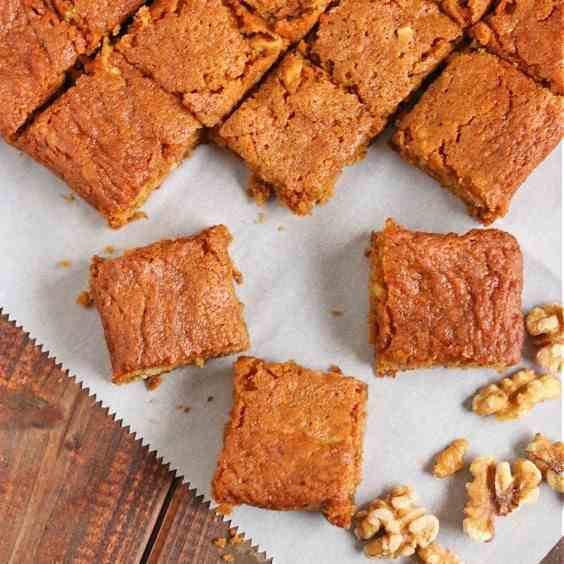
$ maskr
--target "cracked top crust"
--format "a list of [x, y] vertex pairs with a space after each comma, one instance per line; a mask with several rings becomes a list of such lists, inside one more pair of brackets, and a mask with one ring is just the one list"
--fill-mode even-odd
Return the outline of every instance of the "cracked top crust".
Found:
[[85, 75], [80, 77], [75, 85], [46, 110], [40, 114], [19, 140], [19, 146], [34, 158], [50, 168], [101, 213], [105, 215], [114, 228], [123, 225], [148, 195], [197, 142], [201, 126], [183, 105], [173, 96], [167, 93], [126, 63], [121, 55], [106, 47]]
[[355, 379], [344, 377], [338, 372], [325, 373], [304, 368], [292, 362], [277, 364], [270, 364], [254, 357], [241, 357], [234, 366], [234, 403], [224, 437], [224, 445], [213, 482], [214, 497], [217, 501], [236, 505], [242, 503], [276, 510], [322, 510], [333, 524], [349, 528], [354, 509], [353, 500], [355, 491], [361, 477], [362, 441], [367, 395], [367, 385]]
[[400, 119], [393, 141], [403, 157], [422, 168], [466, 201], [471, 213], [487, 224], [506, 214], [512, 197], [517, 188], [558, 143], [564, 131], [564, 100], [537, 84], [511, 65], [490, 54], [483, 52], [472, 52], [455, 56], [437, 80], [432, 84], [412, 111]]
[[493, 13], [472, 28], [472, 36], [490, 51], [518, 65], [520, 69], [538, 80], [548, 83], [553, 91], [560, 95], [564, 94], [564, 0], [501, 0]]
[[302, 215], [310, 213], [314, 206], [327, 200], [332, 194], [334, 184], [343, 167], [355, 161], [363, 154], [370, 137], [371, 121], [369, 113], [356, 96], [333, 84], [325, 72], [308, 61], [298, 52], [289, 54], [252, 97], [246, 100], [219, 130], [220, 137], [229, 147], [240, 155], [261, 179], [273, 185], [279, 198], [295, 213]]
[[294, 43], [304, 37], [317, 21], [321, 13], [326, 9], [331, 0], [240, 0], [251, 10], [267, 22], [270, 27], [280, 35]]
[[151, 7], [140, 9], [134, 23], [118, 44], [117, 48], [129, 62], [157, 81], [166, 90], [181, 96], [187, 106], [205, 126], [213, 127], [226, 115], [248, 90], [276, 60], [286, 45], [285, 41], [233, 0], [157, 0]]
[[429, 0], [344, 0], [336, 7], [331, 9], [321, 17], [319, 26], [312, 39], [308, 40], [310, 55], [330, 72], [334, 81], [357, 92], [358, 96], [369, 108], [375, 119], [376, 132], [382, 130], [389, 116], [395, 112], [399, 104], [418, 88], [423, 80], [451, 51], [462, 33], [462, 28], [441, 12], [435, 3]]
[[9, 141], [13, 140], [17, 131], [35, 109], [46, 101], [64, 82], [64, 72], [74, 64], [79, 54], [85, 50], [84, 41], [76, 29], [61, 20], [48, 1], [40, 0], [3, 0], [0, 16], [0, 133]]
[[132, 14], [142, 4], [144, 0], [52, 0], [58, 12], [65, 21], [78, 27], [87, 43], [89, 52], [97, 47], [104, 36], [119, 29], [120, 24]]
[[383, 231], [373, 234], [371, 255], [372, 269], [371, 294], [371, 339], [376, 348], [376, 371], [381, 375], [392, 375], [398, 370], [440, 366], [479, 366], [503, 368], [520, 362], [524, 333], [524, 326], [521, 308], [522, 277], [523, 271], [521, 250], [514, 237], [500, 230], [472, 230], [464, 235], [415, 232], [402, 228], [389, 219]]
[[164, 240], [142, 248], [134, 249], [115, 259], [93, 258], [91, 269], [91, 293], [101, 317], [112, 364], [114, 383], [123, 383], [162, 368], [161, 372], [183, 364], [198, 363], [206, 359], [242, 351], [248, 348], [249, 340], [242, 314], [242, 306], [236, 297], [233, 285], [234, 268], [228, 253], [231, 236], [226, 226], [220, 225], [208, 229], [195, 236], [172, 240]]

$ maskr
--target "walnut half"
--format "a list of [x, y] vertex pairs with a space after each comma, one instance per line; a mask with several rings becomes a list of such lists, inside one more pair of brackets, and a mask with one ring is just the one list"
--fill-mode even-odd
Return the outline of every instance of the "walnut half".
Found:
[[489, 385], [479, 390], [473, 399], [472, 406], [473, 411], [479, 415], [485, 416], [495, 414], [497, 420], [505, 420], [518, 419], [531, 411], [535, 405], [544, 401], [561, 397], [561, 382], [551, 374], [538, 375], [533, 370], [521, 370], [509, 377], [503, 378], [499, 383]]
[[537, 433], [534, 439], [526, 448], [527, 457], [536, 465], [546, 479], [551, 488], [560, 493], [564, 493], [564, 443], [560, 442], [553, 442], [540, 433]]
[[463, 438], [453, 440], [448, 447], [447, 447], [437, 455], [432, 471], [432, 473], [435, 477], [442, 478], [449, 476], [464, 468], [464, 458], [469, 446], [469, 444], [467, 440]]
[[536, 357], [538, 364], [542, 367], [552, 372], [560, 372], [564, 367], [564, 307], [560, 304], [548, 304], [531, 309], [526, 318], [526, 324], [528, 332], [533, 338], [535, 343], [539, 348]]
[[390, 494], [384, 498], [372, 501], [366, 510], [359, 511], [355, 516], [355, 526], [354, 533], [360, 541], [367, 541], [364, 547], [364, 552], [367, 557], [378, 559], [395, 559], [400, 557], [413, 555], [419, 547], [427, 547], [434, 541], [439, 531], [439, 521], [434, 515], [428, 514], [424, 508], [418, 506], [415, 492], [410, 486], [400, 486], [391, 490]]
[[464, 564], [464, 562], [453, 552], [436, 543], [433, 543], [426, 547], [418, 549], [417, 553], [421, 561], [427, 564]]
[[473, 479], [466, 487], [468, 498], [465, 508], [465, 517], [463, 524], [465, 533], [473, 539], [480, 542], [488, 542], [493, 539], [495, 532], [494, 522], [496, 517], [509, 515], [518, 509], [524, 504], [536, 501], [539, 492], [538, 486], [542, 478], [540, 471], [531, 461], [519, 458], [513, 464], [512, 469], [508, 462], [496, 463], [495, 459], [490, 457], [479, 457], [471, 464], [470, 469]]

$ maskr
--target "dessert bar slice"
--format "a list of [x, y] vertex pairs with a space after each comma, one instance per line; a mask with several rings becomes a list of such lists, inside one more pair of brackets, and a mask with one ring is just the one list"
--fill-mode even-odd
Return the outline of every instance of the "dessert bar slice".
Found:
[[564, 101], [536, 83], [513, 66], [494, 55], [483, 52], [470, 52], [455, 56], [440, 76], [428, 89], [412, 111], [400, 119], [392, 142], [406, 160], [420, 167], [466, 203], [470, 213], [487, 225], [507, 213], [511, 199], [518, 187], [559, 142], [564, 131]]
[[74, 65], [79, 54], [85, 51], [85, 43], [79, 31], [61, 19], [48, 0], [3, 0], [0, 10], [0, 134], [8, 141], [13, 142], [17, 132], [24, 124], [34, 110], [49, 99], [63, 83], [65, 78], [65, 71]]
[[204, 125], [212, 127], [226, 116], [247, 91], [276, 60], [286, 45], [285, 41], [269, 29], [264, 22], [251, 14], [239, 3], [234, 0], [158, 0], [149, 8], [143, 8], [139, 11], [134, 23], [116, 47], [130, 63], [152, 78], [167, 91], [179, 95], [187, 106]]
[[101, 318], [111, 359], [114, 383], [121, 384], [167, 372], [182, 365], [193, 364], [201, 365], [206, 359], [244, 351], [249, 347], [249, 339], [242, 312], [243, 307], [236, 297], [232, 280], [240, 277], [227, 253], [231, 236], [226, 226], [218, 225], [191, 237], [161, 241], [145, 247], [131, 250], [120, 257], [112, 259], [93, 258], [91, 269], [91, 293]]
[[292, 362], [275, 364], [251, 357], [240, 357], [234, 367], [234, 400], [230, 421], [225, 428], [224, 445], [213, 482], [213, 494], [216, 501], [233, 505], [246, 504], [276, 510], [297, 510], [322, 511], [333, 525], [349, 528], [354, 508], [354, 495], [361, 478], [362, 443], [367, 395], [367, 385], [353, 378], [345, 377], [336, 371], [325, 373], [304, 368]]
[[39, 115], [19, 140], [19, 146], [34, 158], [48, 167], [67, 182], [69, 186], [105, 216], [112, 227], [120, 227], [131, 219], [153, 189], [157, 187], [167, 175], [196, 145], [200, 137], [201, 125], [179, 101], [126, 62], [121, 55], [106, 47], [86, 74], [81, 76], [75, 85], [46, 110]]
[[373, 234], [371, 251], [370, 314], [370, 339], [376, 351], [375, 372], [380, 375], [394, 375], [397, 371], [439, 366], [454, 367], [490, 367], [500, 370], [520, 362], [524, 333], [521, 299], [523, 270], [521, 251], [517, 242], [510, 234], [497, 230], [472, 230], [464, 235], [415, 232], [402, 228], [389, 219], [383, 231]]
[[320, 15], [325, 11], [331, 0], [241, 0], [250, 10], [261, 18], [268, 24], [271, 29], [292, 42], [296, 42], [302, 38], [307, 34], [317, 21]]
[[143, 0], [51, 0], [58, 12], [64, 20], [79, 29], [86, 41], [88, 51], [93, 51], [100, 43], [103, 37], [118, 32], [122, 23], [135, 12], [137, 8], [143, 4]]
[[307, 42], [307, 55], [329, 72], [333, 81], [357, 93], [361, 101], [368, 106], [374, 117], [374, 135], [385, 127], [388, 117], [396, 111], [399, 104], [418, 88], [422, 82], [452, 50], [462, 35], [462, 28], [441, 11], [433, 0], [344, 0], [321, 17], [319, 26]]
[[556, 94], [564, 95], [564, 0], [500, 0], [493, 13], [477, 24], [471, 30], [473, 37], [490, 51], [515, 64], [523, 71], [536, 79], [549, 85]]
[[[309, 62], [298, 52], [289, 54], [252, 96], [245, 101], [219, 129], [220, 140], [241, 156], [260, 179], [259, 185], [270, 184], [281, 201], [297, 215], [309, 214], [315, 205], [327, 201], [332, 195], [335, 182], [343, 167], [362, 157], [370, 138], [371, 120], [368, 110], [355, 95], [334, 84], [325, 71]], [[251, 184], [256, 187], [254, 179]]]

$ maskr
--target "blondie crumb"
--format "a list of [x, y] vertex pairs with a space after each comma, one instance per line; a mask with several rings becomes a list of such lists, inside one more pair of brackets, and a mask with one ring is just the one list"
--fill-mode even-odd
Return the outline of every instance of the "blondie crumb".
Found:
[[88, 309], [88, 308], [92, 308], [94, 306], [94, 302], [92, 297], [89, 291], [83, 291], [78, 294], [78, 295], [76, 299], [76, 304]]
[[154, 376], [152, 376], [145, 379], [145, 383], [146, 389], [150, 391], [154, 391], [160, 387], [163, 382], [163, 379], [158, 375]]
[[70, 260], [64, 259], [59, 261], [56, 264], [58, 268], [62, 268], [67, 269], [71, 267], [72, 266], [72, 262]]

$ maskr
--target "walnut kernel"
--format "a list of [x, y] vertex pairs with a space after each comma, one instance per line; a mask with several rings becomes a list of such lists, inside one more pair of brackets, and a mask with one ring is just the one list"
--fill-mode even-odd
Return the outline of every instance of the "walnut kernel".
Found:
[[536, 360], [540, 366], [555, 373], [564, 369], [564, 307], [560, 304], [547, 304], [532, 309], [528, 314], [526, 320], [527, 331], [533, 336], [535, 344], [540, 347], [536, 356]]
[[473, 399], [472, 406], [473, 411], [479, 415], [485, 416], [494, 414], [498, 420], [508, 420], [520, 418], [531, 411], [535, 405], [544, 401], [561, 397], [561, 384], [559, 380], [550, 374], [538, 375], [531, 370], [521, 370], [509, 377], [504, 378], [497, 384], [492, 384], [480, 389]]
[[464, 458], [469, 446], [469, 444], [467, 440], [462, 437], [451, 442], [449, 446], [448, 446], [437, 455], [432, 471], [432, 472], [435, 477], [442, 478], [449, 476], [464, 468]]
[[439, 521], [435, 516], [427, 513], [425, 509], [417, 505], [417, 500], [414, 490], [408, 486], [400, 486], [393, 489], [387, 497], [372, 501], [367, 509], [358, 512], [355, 516], [355, 534], [361, 541], [368, 541], [364, 546], [364, 552], [367, 557], [379, 559], [391, 559], [413, 555], [418, 548], [430, 545], [435, 539], [439, 531]]
[[564, 443], [560, 442], [553, 442], [540, 433], [537, 433], [534, 439], [526, 448], [527, 457], [536, 465], [543, 475], [552, 489], [560, 493], [564, 493]]
[[453, 552], [436, 543], [433, 543], [426, 547], [418, 549], [417, 553], [421, 561], [422, 561], [426, 564], [464, 564], [464, 562]]
[[517, 459], [511, 468], [508, 462], [496, 463], [495, 459], [488, 457], [479, 457], [471, 464], [470, 469], [473, 479], [467, 486], [468, 500], [465, 507], [465, 518], [463, 524], [465, 533], [473, 539], [480, 542], [488, 542], [493, 539], [495, 532], [494, 522], [496, 517], [509, 515], [518, 509], [524, 504], [535, 501], [538, 497], [538, 486], [542, 478], [540, 471], [531, 461], [523, 459]]

